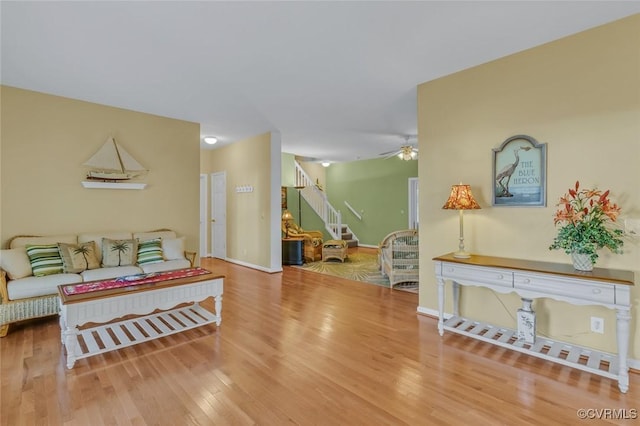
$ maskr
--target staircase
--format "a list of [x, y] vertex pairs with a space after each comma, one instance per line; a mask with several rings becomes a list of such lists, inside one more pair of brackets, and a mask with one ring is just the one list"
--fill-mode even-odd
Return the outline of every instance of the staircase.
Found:
[[295, 161], [295, 187], [301, 187], [300, 192], [301, 197], [308, 203], [315, 212], [324, 222], [325, 228], [333, 240], [346, 240], [350, 248], [358, 246], [358, 239], [349, 228], [347, 224], [342, 224], [341, 212], [335, 209], [328, 201], [325, 193], [319, 189], [313, 181], [307, 174], [297, 161]]
[[357, 247], [358, 245], [358, 240], [353, 238], [353, 234], [349, 231], [349, 229], [347, 225], [342, 225], [341, 230], [341, 239], [347, 242], [348, 247]]

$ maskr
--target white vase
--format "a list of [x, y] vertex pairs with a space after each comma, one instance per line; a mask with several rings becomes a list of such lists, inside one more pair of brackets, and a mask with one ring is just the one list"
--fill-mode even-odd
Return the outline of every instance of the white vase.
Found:
[[589, 255], [587, 254], [571, 253], [574, 269], [581, 271], [593, 271], [593, 264]]

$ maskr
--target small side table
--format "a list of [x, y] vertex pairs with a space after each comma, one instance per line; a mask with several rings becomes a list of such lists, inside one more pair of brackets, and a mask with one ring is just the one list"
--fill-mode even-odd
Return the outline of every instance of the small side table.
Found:
[[329, 259], [335, 259], [344, 262], [347, 256], [348, 246], [345, 240], [328, 240], [323, 244], [322, 253], [322, 257], [325, 262]]
[[282, 261], [283, 265], [303, 265], [303, 244], [304, 240], [301, 238], [282, 238]]

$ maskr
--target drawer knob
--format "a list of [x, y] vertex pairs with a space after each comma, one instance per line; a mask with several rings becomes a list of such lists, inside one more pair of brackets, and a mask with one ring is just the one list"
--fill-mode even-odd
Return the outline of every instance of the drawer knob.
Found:
[[592, 290], [593, 294], [600, 294], [601, 292], [601, 290], [599, 289], [594, 289]]
[[530, 279], [525, 279], [522, 281], [526, 284], [529, 284], [531, 282]]
[[455, 270], [453, 268], [449, 268], [448, 267], [447, 272], [452, 272]]
[[498, 279], [503, 279], [504, 277], [504, 275], [500, 274], [498, 274]]

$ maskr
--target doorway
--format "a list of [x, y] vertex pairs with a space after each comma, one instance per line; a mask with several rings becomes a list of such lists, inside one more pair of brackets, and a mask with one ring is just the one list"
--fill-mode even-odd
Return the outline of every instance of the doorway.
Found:
[[408, 225], [409, 229], [419, 229], [419, 207], [418, 186], [419, 178], [409, 178], [408, 209], [408, 217], [409, 221]]

